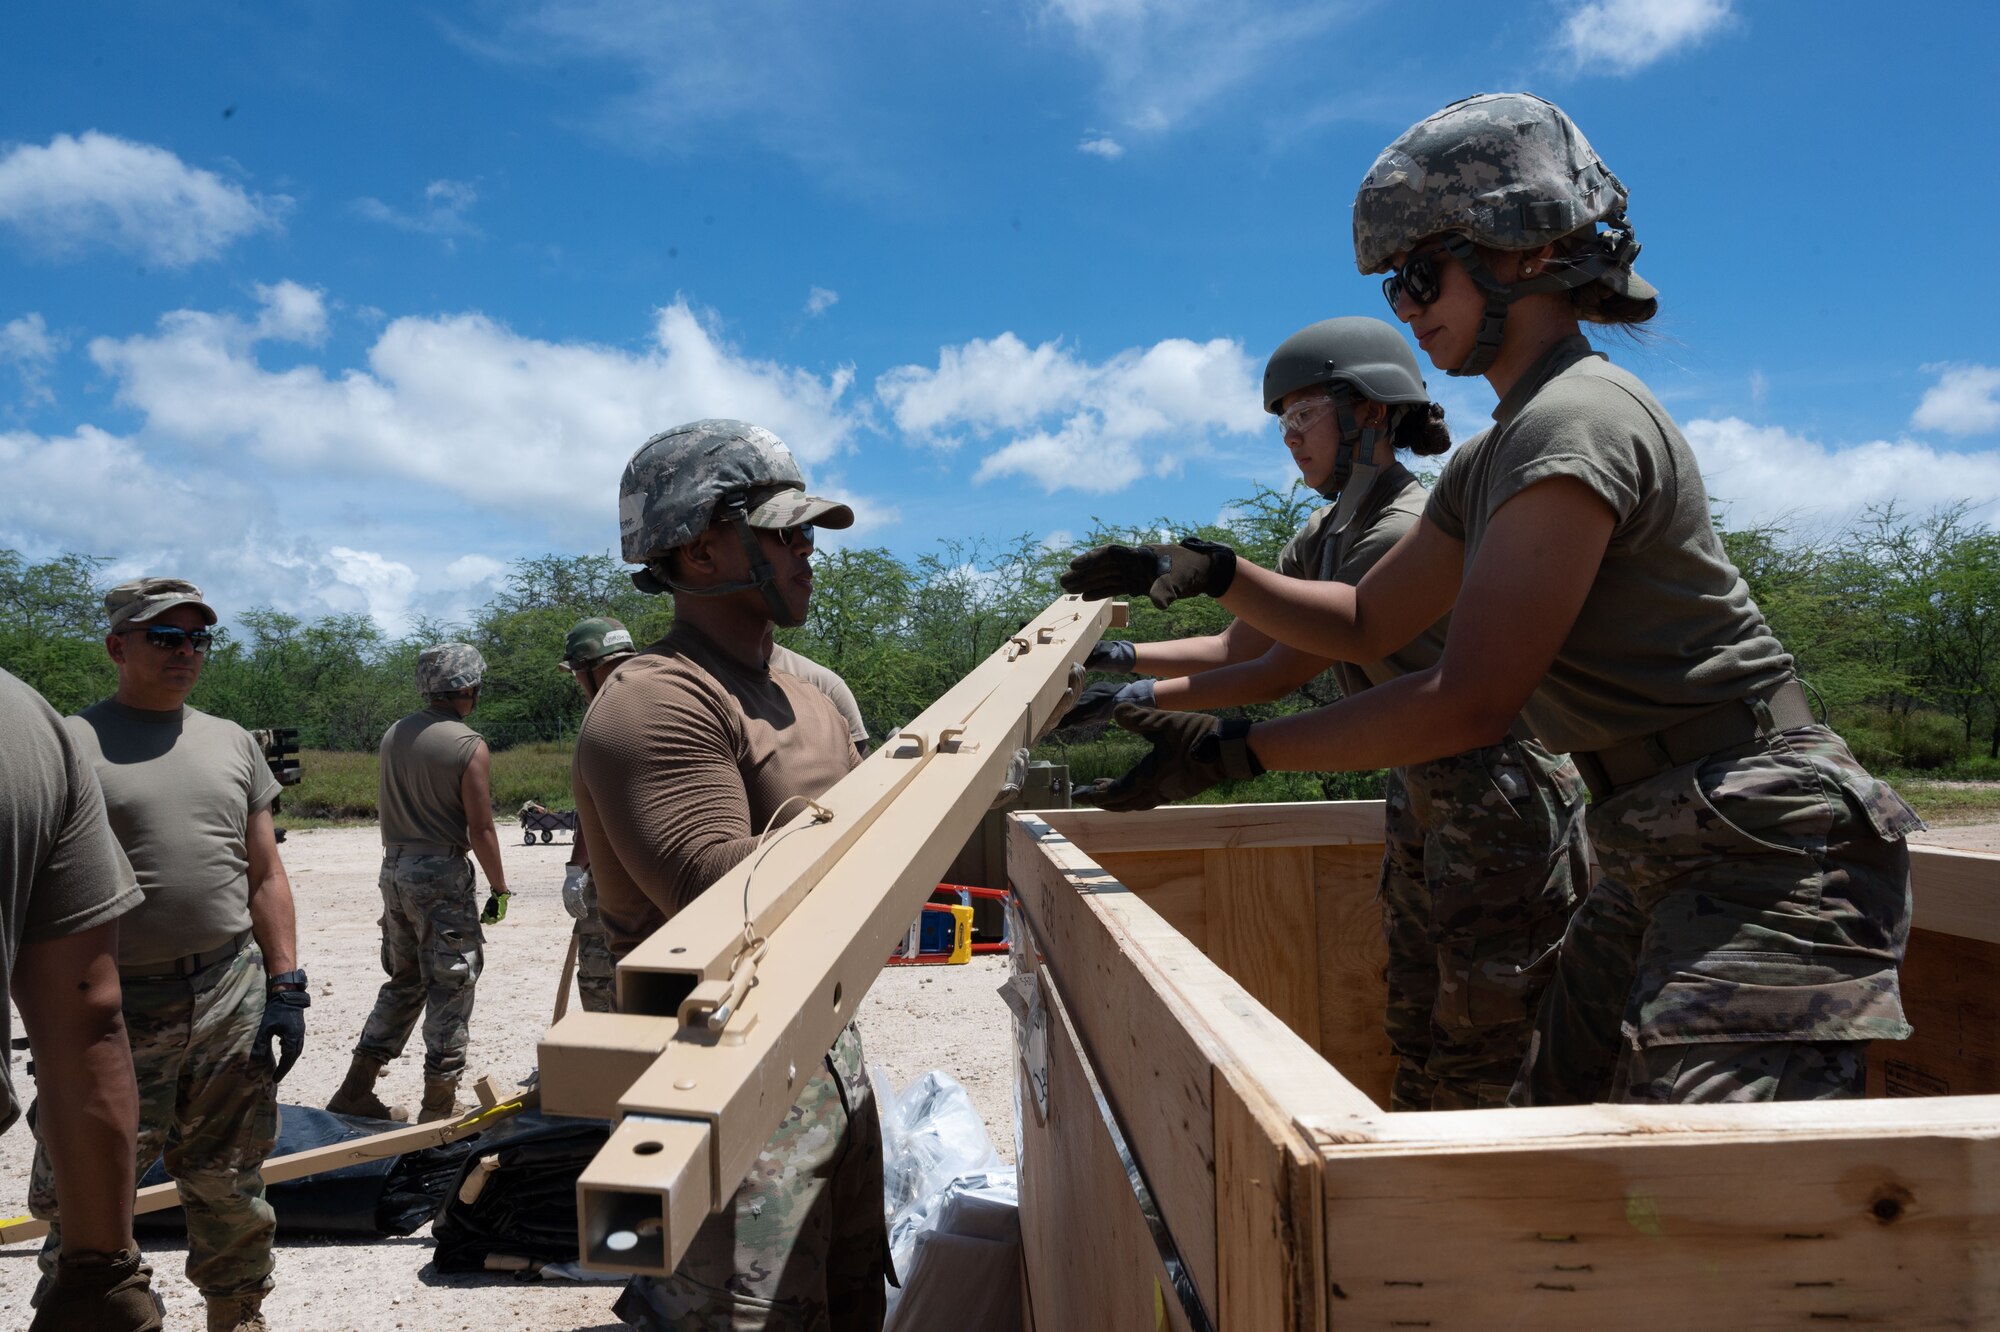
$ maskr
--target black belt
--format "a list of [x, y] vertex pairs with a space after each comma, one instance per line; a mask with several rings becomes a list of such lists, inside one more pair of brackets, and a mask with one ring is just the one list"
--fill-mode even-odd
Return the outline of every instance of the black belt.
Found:
[[232, 958], [244, 949], [253, 936], [253, 930], [245, 929], [214, 949], [163, 962], [140, 964], [128, 967], [121, 965], [118, 969], [122, 979], [139, 981], [185, 977]]
[[1804, 690], [1794, 679], [1763, 693], [1746, 696], [1654, 733], [1604, 749], [1571, 754], [1594, 799], [1602, 800], [1618, 789], [1669, 770], [1776, 733], [1817, 724]]

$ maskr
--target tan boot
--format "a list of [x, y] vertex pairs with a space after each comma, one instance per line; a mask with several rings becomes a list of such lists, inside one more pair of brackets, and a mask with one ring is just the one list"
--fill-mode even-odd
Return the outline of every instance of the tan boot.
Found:
[[459, 1112], [455, 1097], [459, 1082], [457, 1075], [442, 1077], [425, 1076], [424, 1093], [419, 1114], [419, 1122], [427, 1122], [456, 1117]]
[[408, 1107], [387, 1105], [375, 1094], [374, 1085], [384, 1069], [384, 1064], [370, 1057], [355, 1054], [343, 1083], [326, 1105], [327, 1110], [333, 1113], [407, 1122], [409, 1116]]
[[207, 1299], [207, 1332], [268, 1332], [268, 1324], [261, 1312], [264, 1294], [260, 1293], [223, 1298], [211, 1297]]

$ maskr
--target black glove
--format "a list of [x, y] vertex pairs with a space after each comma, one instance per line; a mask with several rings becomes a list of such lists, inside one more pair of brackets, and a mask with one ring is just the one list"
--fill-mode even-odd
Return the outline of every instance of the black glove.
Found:
[[1151, 709], [1155, 702], [1154, 688], [1157, 682], [1148, 678], [1129, 682], [1100, 682], [1089, 685], [1082, 691], [1078, 701], [1058, 722], [1058, 729], [1109, 721], [1120, 702]]
[[162, 1306], [150, 1287], [151, 1267], [142, 1261], [137, 1250], [123, 1250], [113, 1255], [91, 1255], [60, 1259], [29, 1328], [29, 1332], [65, 1332], [87, 1328], [99, 1332], [162, 1332]]
[[[252, 1050], [274, 1064], [274, 1085], [281, 1082], [301, 1055], [305, 1038], [305, 1011], [311, 1004], [310, 994], [304, 989], [272, 989], [267, 991], [264, 1013]], [[303, 972], [284, 973], [285, 978], [296, 977], [300, 985], [304, 983]], [[271, 1044], [275, 1040], [278, 1052], [273, 1056]]]
[[1113, 711], [1116, 724], [1151, 741], [1152, 750], [1122, 776], [1072, 788], [1072, 802], [1120, 812], [1142, 810], [1196, 795], [1223, 781], [1257, 776], [1265, 771], [1246, 740], [1252, 722], [1242, 718], [1221, 719], [1199, 712], [1174, 712], [1122, 704]]
[[1226, 592], [1234, 576], [1236, 555], [1229, 546], [1190, 537], [1175, 545], [1163, 544], [1139, 546], [1103, 545], [1074, 558], [1059, 581], [1065, 591], [1094, 601], [1114, 596], [1147, 595], [1162, 611], [1179, 598], [1200, 594], [1219, 597]]
[[1092, 648], [1083, 663], [1086, 670], [1113, 673], [1131, 673], [1136, 667], [1136, 644], [1126, 640], [1102, 640]]

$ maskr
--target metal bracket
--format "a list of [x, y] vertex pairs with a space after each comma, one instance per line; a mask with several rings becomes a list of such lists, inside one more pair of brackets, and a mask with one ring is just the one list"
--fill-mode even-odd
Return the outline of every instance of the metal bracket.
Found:
[[1005, 661], [1012, 662], [1030, 650], [1030, 641], [1023, 637], [1016, 636], [1009, 638], [1005, 647]]
[[963, 726], [945, 727], [940, 731], [938, 741], [938, 753], [975, 753], [981, 748], [978, 742], [964, 740], [967, 728]]

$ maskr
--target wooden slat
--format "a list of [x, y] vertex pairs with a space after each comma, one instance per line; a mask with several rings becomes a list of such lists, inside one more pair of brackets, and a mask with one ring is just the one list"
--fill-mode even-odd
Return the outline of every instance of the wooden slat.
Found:
[[1313, 851], [1313, 875], [1316, 897], [1320, 1016], [1317, 1049], [1353, 1084], [1386, 1110], [1396, 1062], [1384, 1028], [1386, 951], [1378, 892], [1382, 847], [1376, 846], [1319, 847]]
[[1322, 1266], [1320, 1159], [1303, 1135], [1253, 1087], [1237, 1085], [1226, 1070], [1217, 1069], [1214, 1087], [1216, 1114], [1220, 1326], [1225, 1329], [1268, 1329], [1272, 1332], [1319, 1332], [1327, 1327]]
[[1203, 853], [1207, 932], [1206, 954], [1309, 1044], [1317, 1045], [1319, 1025], [1319, 969], [1312, 850], [1306, 846], [1208, 851]]
[[1914, 920], [1915, 927], [1992, 943], [2000, 943], [2000, 856], [1913, 844], [1911, 849]]
[[[1087, 1329], [1105, 1332], [1157, 1332], [1163, 1312], [1167, 1326], [1185, 1331], [1190, 1325], [1173, 1294], [1158, 1251], [1096, 1105], [1077, 1047], [1077, 1034], [1053, 986], [1043, 984], [1043, 1002], [1047, 1006], [1048, 1118], [1045, 1123], [1032, 1113], [1023, 1115], [1019, 1186], [1024, 1267], [1029, 1307], [1035, 1328], [1053, 1332]], [[1022, 1104], [1030, 1104], [1028, 1088], [1020, 1087]]]
[[[1913, 1132], [1809, 1139], [1768, 1131], [1756, 1141], [1660, 1134], [1580, 1145], [1544, 1142], [1527, 1151], [1512, 1143], [1442, 1152], [1330, 1154], [1325, 1164], [1328, 1287], [1340, 1328], [1534, 1329], [1538, 1332], [1650, 1332], [1726, 1326], [1736, 1332], [1849, 1325], [1967, 1329], [2000, 1326], [2000, 1176], [1993, 1134]], [[1500, 1121], [1536, 1112], [1494, 1111], [1400, 1119]]]
[[1145, 811], [1120, 814], [1094, 810], [1046, 811], [1043, 817], [1092, 855], [1127, 852], [1381, 843], [1382, 805], [1381, 800], [1243, 805], [1171, 806]]

